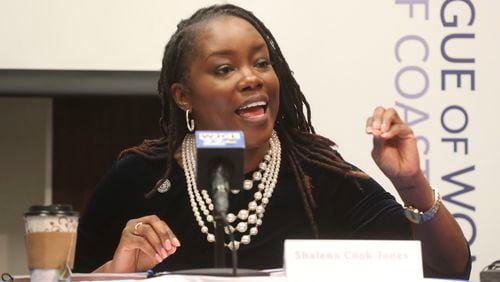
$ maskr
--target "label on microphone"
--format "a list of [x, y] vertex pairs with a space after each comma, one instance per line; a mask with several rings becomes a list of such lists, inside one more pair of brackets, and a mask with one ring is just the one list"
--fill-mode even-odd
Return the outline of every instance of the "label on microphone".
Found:
[[243, 181], [245, 139], [243, 131], [196, 131], [195, 135], [197, 162], [197, 180], [198, 186], [209, 190], [213, 184], [213, 174], [216, 168], [222, 165], [228, 176], [229, 186], [231, 190], [238, 190], [242, 189]]
[[242, 131], [195, 131], [196, 147], [199, 148], [244, 148], [245, 146], [244, 136]]

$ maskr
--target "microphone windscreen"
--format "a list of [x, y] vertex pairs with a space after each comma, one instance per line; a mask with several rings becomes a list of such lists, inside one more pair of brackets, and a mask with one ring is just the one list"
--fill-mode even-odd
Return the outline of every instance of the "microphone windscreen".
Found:
[[211, 190], [211, 178], [212, 172], [218, 165], [222, 164], [229, 172], [229, 186], [231, 190], [241, 190], [243, 185], [244, 167], [244, 157], [245, 141], [243, 131], [196, 131], [195, 136], [197, 155], [197, 186], [201, 189]]

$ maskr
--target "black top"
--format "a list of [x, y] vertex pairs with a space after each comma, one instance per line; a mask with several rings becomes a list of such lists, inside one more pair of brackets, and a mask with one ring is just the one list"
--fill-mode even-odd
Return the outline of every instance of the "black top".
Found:
[[[181, 243], [175, 254], [169, 257], [155, 267], [156, 271], [204, 268], [213, 267], [214, 244], [207, 242], [206, 237], [200, 230], [191, 209], [183, 170], [175, 163], [173, 167], [170, 179], [172, 186], [168, 192], [156, 195], [150, 199], [145, 199], [145, 195], [163, 175], [166, 161], [150, 161], [133, 153], [116, 162], [100, 182], [79, 223], [75, 267], [75, 272], [91, 272], [112, 258], [119, 241], [122, 230], [128, 220], [154, 214], [166, 222], [177, 236]], [[358, 185], [350, 178], [343, 177], [320, 168], [305, 168], [306, 174], [311, 177], [314, 198], [317, 206], [314, 210], [314, 216], [317, 223], [321, 239], [412, 239], [410, 224], [404, 215], [401, 205], [373, 179], [357, 180]], [[240, 245], [238, 252], [238, 266], [242, 268], [263, 269], [283, 267], [283, 248], [285, 239], [313, 239], [313, 233], [304, 206], [302, 197], [287, 159], [283, 157], [277, 185], [266, 209], [258, 235], [253, 236], [250, 245]], [[254, 189], [230, 196], [230, 212], [236, 213], [253, 199]], [[424, 262], [424, 274], [430, 276], [468, 278], [470, 268], [464, 273], [456, 275], [442, 274], [427, 267]], [[230, 252], [226, 250], [228, 256], [225, 262], [230, 262]], [[250, 179], [250, 173], [245, 178]]]

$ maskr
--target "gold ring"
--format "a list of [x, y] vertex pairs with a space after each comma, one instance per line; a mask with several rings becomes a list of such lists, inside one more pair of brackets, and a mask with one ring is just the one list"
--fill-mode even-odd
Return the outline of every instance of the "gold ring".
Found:
[[139, 222], [135, 224], [134, 228], [134, 232], [132, 232], [136, 235], [139, 235], [138, 231], [139, 227], [143, 224], [143, 222]]

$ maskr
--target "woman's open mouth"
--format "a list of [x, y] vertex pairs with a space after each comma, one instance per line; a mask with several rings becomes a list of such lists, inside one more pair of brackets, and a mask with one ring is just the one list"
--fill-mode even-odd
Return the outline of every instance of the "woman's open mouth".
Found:
[[268, 105], [267, 102], [261, 101], [257, 101], [259, 102], [254, 102], [244, 106], [236, 110], [235, 113], [244, 118], [255, 118], [262, 117], [266, 113]]

